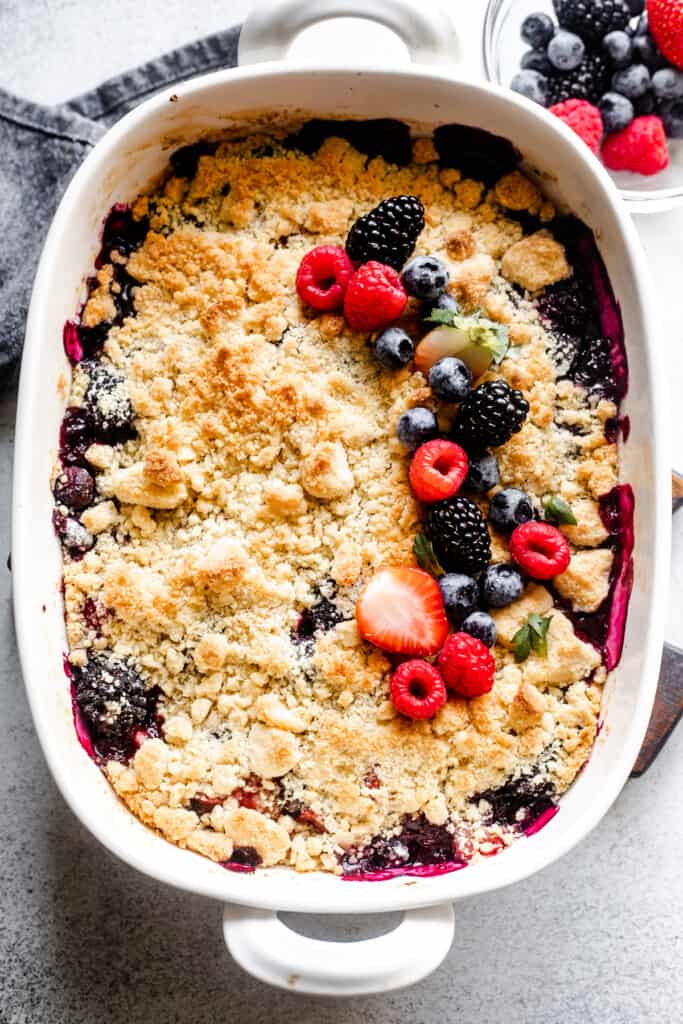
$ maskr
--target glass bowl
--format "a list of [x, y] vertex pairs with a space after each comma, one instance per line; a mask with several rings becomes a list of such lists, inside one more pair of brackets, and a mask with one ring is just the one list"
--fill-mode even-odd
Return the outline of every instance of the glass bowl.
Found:
[[[483, 58], [485, 73], [490, 81], [508, 87], [513, 76], [520, 70], [520, 60], [528, 45], [521, 39], [520, 28], [523, 21], [530, 13], [545, 11], [554, 16], [551, 0], [489, 0], [485, 16], [483, 39]], [[669, 165], [665, 170], [655, 175], [647, 176], [626, 172], [608, 172], [633, 213], [660, 212], [683, 204], [683, 140], [668, 139]]]

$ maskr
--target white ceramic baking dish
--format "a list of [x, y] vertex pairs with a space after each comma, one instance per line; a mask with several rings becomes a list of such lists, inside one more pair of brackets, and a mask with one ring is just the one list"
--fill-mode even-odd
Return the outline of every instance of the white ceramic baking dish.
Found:
[[[568, 851], [599, 822], [623, 786], [644, 735], [656, 686], [665, 616], [670, 526], [670, 483], [661, 380], [655, 356], [651, 299], [643, 255], [633, 226], [610, 179], [582, 142], [544, 110], [500, 88], [466, 81], [450, 64], [455, 47], [446, 16], [431, 8], [417, 11], [396, 0], [326, 0], [310, 3], [289, 0], [260, 7], [244, 29], [240, 52], [242, 67], [198, 78], [153, 97], [122, 120], [100, 142], [77, 173], [59, 207], [46, 242], [33, 292], [22, 367], [16, 443], [12, 548], [16, 626], [25, 681], [35, 723], [48, 763], [65, 799], [88, 829], [111, 851], [138, 870], [175, 886], [225, 902], [225, 938], [234, 957], [257, 977], [292, 990], [338, 995], [385, 990], [414, 982], [434, 968], [446, 954], [453, 934], [453, 901], [524, 879]], [[561, 803], [561, 811], [539, 834], [518, 840], [506, 853], [445, 876], [362, 883], [279, 868], [239, 875], [170, 844], [140, 824], [120, 802], [76, 740], [62, 658], [66, 645], [63, 621], [60, 550], [52, 528], [49, 480], [68, 389], [69, 367], [61, 345], [62, 324], [77, 310], [97, 249], [101, 222], [113, 203], [131, 199], [163, 170], [173, 149], [202, 137], [215, 137], [236, 124], [261, 125], [271, 117], [300, 117], [304, 114], [355, 118], [394, 117], [424, 128], [452, 121], [478, 126], [511, 139], [546, 182], [593, 229], [623, 311], [630, 368], [630, 388], [624, 405], [633, 429], [620, 459], [622, 478], [633, 484], [636, 500], [635, 580], [621, 663], [606, 685], [603, 727], [589, 763]], [[297, 32], [320, 17], [355, 15], [370, 17], [392, 27], [403, 39], [417, 64], [398, 70], [360, 70], [348, 57], [333, 67], [276, 63]], [[287, 929], [274, 913], [280, 910], [348, 914], [405, 911], [402, 923], [391, 933], [359, 943], [326, 943], [305, 938]]]

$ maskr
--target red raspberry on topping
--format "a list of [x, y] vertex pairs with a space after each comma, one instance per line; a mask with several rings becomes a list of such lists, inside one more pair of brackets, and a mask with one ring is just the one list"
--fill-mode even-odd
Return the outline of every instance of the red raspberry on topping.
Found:
[[354, 272], [354, 267], [344, 248], [340, 246], [326, 245], [314, 248], [303, 257], [298, 269], [296, 279], [296, 289], [301, 300], [317, 310], [330, 311], [341, 309], [348, 284]]
[[653, 37], [659, 49], [666, 59], [678, 68], [683, 68], [683, 0], [647, 0], [647, 10], [649, 30]]
[[605, 165], [612, 170], [625, 170], [645, 175], [653, 175], [667, 167], [669, 160], [665, 131], [661, 118], [653, 115], [636, 117], [624, 130], [608, 135], [602, 147], [602, 158]]
[[344, 314], [349, 325], [353, 330], [364, 331], [372, 331], [385, 326], [401, 315], [407, 302], [407, 296], [397, 272], [390, 267], [375, 261], [369, 261], [361, 266], [352, 277], [347, 289], [344, 301]]
[[410, 485], [416, 497], [423, 502], [433, 502], [452, 497], [459, 489], [467, 476], [468, 468], [468, 459], [464, 450], [453, 442], [438, 439], [427, 442], [419, 447], [413, 457], [409, 471]]
[[548, 580], [564, 572], [571, 560], [571, 552], [565, 537], [555, 526], [545, 523], [530, 521], [519, 525], [511, 535], [509, 545], [511, 557], [515, 563], [534, 579]]
[[478, 639], [466, 633], [460, 632], [449, 635], [437, 660], [437, 665], [443, 677], [446, 687], [458, 696], [465, 698], [473, 698], [489, 692], [494, 685], [495, 660], [488, 648]]
[[434, 666], [423, 660], [413, 659], [398, 666], [390, 681], [390, 696], [396, 710], [411, 719], [424, 719], [432, 717], [446, 702], [446, 691], [443, 678]]
[[593, 153], [598, 154], [603, 133], [602, 117], [598, 108], [585, 100], [579, 99], [570, 99], [549, 107], [549, 111], [561, 120], [569, 127], [586, 143]]

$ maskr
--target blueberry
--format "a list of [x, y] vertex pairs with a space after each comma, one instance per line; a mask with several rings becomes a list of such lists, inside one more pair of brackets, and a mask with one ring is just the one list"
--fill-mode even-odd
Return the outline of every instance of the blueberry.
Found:
[[520, 65], [523, 70], [533, 70], [539, 72], [544, 75], [553, 75], [555, 70], [542, 49], [533, 49], [525, 52], [521, 58]]
[[555, 32], [555, 25], [551, 17], [542, 11], [528, 15], [521, 24], [521, 36], [524, 41], [534, 48], [544, 47], [552, 38]]
[[641, 15], [644, 10], [645, 6], [645, 0], [626, 0], [627, 5], [629, 9], [631, 16], [634, 17]]
[[573, 33], [560, 29], [548, 44], [547, 51], [548, 61], [559, 71], [570, 71], [576, 69], [582, 61], [585, 55], [586, 48], [582, 39]]
[[612, 78], [612, 89], [632, 100], [637, 99], [645, 94], [649, 90], [651, 82], [648, 68], [643, 63], [630, 65], [626, 68], [616, 71]]
[[604, 129], [608, 133], [620, 131], [629, 125], [635, 115], [633, 104], [629, 99], [616, 92], [607, 92], [600, 100], [598, 106], [602, 117]]
[[683, 139], [683, 100], [671, 101], [660, 104], [659, 112], [662, 119], [667, 136], [678, 139]]
[[476, 608], [479, 598], [479, 589], [476, 580], [470, 576], [458, 573], [449, 573], [439, 578], [439, 585], [446, 614], [453, 623], [457, 625]]
[[77, 466], [68, 466], [60, 472], [55, 481], [54, 488], [54, 497], [58, 503], [77, 511], [84, 509], [92, 502], [95, 492], [95, 482], [93, 477], [87, 469]]
[[462, 631], [478, 639], [486, 646], [490, 648], [495, 644], [497, 637], [497, 629], [495, 623], [488, 613], [480, 611], [474, 611], [465, 618], [460, 627]]
[[434, 300], [426, 303], [424, 309], [424, 317], [426, 318], [435, 310], [443, 310], [457, 314], [461, 311], [458, 303], [454, 297], [448, 292], [443, 292]]
[[489, 512], [489, 520], [494, 526], [503, 531], [509, 532], [519, 525], [532, 519], [534, 512], [532, 503], [527, 494], [517, 488], [505, 488], [497, 493], [491, 501]]
[[618, 68], [624, 68], [632, 62], [633, 42], [632, 37], [626, 32], [622, 30], [615, 30], [606, 34], [602, 41], [602, 49], [609, 59], [613, 67]]
[[450, 277], [448, 269], [442, 261], [432, 256], [418, 256], [411, 259], [404, 268], [401, 277], [402, 282], [408, 294], [423, 300], [433, 300], [446, 290]]
[[375, 341], [374, 352], [377, 359], [382, 365], [390, 369], [397, 369], [407, 364], [412, 358], [414, 350], [413, 341], [404, 329], [397, 327], [389, 327], [382, 331]]
[[652, 69], [663, 68], [666, 64], [666, 60], [660, 52], [652, 36], [648, 32], [635, 37], [633, 41], [633, 58], [634, 62], [646, 65]]
[[495, 456], [491, 454], [485, 454], [470, 459], [466, 487], [478, 493], [486, 493], [499, 483], [500, 477], [498, 464]]
[[447, 356], [437, 361], [431, 368], [428, 375], [429, 384], [435, 397], [444, 402], [458, 403], [463, 401], [471, 390], [472, 372], [463, 361], [454, 356]]
[[660, 69], [655, 72], [652, 77], [652, 89], [657, 100], [662, 101], [666, 101], [675, 100], [683, 98], [683, 71], [671, 68]]
[[409, 449], [415, 449], [427, 441], [436, 437], [438, 433], [438, 425], [436, 417], [432, 411], [424, 407], [414, 407], [402, 414], [397, 423], [396, 433], [399, 441]]
[[546, 77], [537, 71], [529, 70], [523, 70], [516, 74], [513, 78], [510, 84], [511, 89], [542, 106], [546, 106], [548, 101], [548, 81]]
[[482, 578], [481, 590], [484, 603], [489, 607], [500, 608], [508, 605], [519, 598], [523, 592], [524, 586], [521, 574], [517, 568], [510, 564], [496, 564], [489, 567], [485, 572]]

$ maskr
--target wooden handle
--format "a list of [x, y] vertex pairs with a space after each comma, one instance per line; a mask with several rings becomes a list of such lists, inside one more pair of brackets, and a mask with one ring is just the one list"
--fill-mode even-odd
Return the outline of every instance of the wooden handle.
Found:
[[683, 713], [683, 651], [665, 643], [661, 664], [658, 688], [652, 713], [646, 736], [631, 774], [636, 777], [642, 775], [652, 763], [664, 745]]
[[674, 512], [683, 502], [683, 475], [682, 475], [674, 471], [672, 473], [672, 505]]

